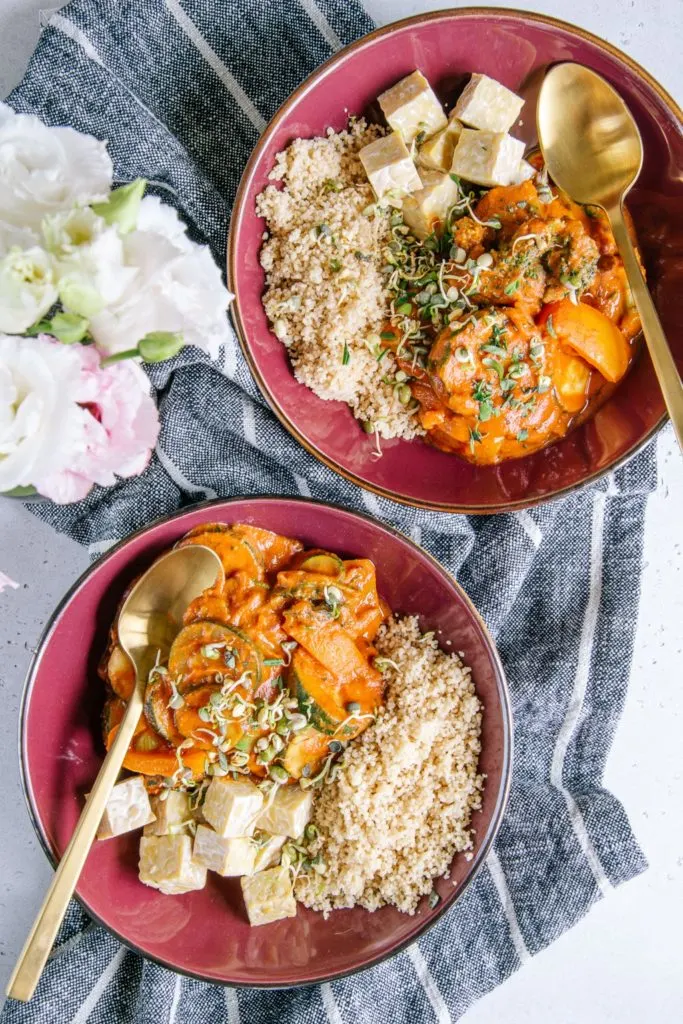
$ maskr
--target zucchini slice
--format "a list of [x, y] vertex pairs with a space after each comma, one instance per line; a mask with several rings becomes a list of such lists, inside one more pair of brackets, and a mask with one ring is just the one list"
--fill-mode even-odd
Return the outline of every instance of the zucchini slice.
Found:
[[101, 721], [102, 723], [102, 731], [105, 748], [108, 749], [109, 745], [109, 738], [113, 729], [119, 725], [123, 717], [126, 705], [124, 701], [115, 695], [110, 695], [103, 706]]
[[318, 573], [327, 576], [339, 577], [344, 572], [344, 563], [338, 556], [332, 553], [320, 551], [315, 551], [306, 553], [306, 557], [298, 564], [297, 568], [304, 571]]
[[178, 743], [182, 740], [176, 728], [172, 709], [168, 706], [172, 696], [171, 688], [161, 675], [155, 674], [153, 678], [146, 684], [143, 710], [148, 723], [154, 731], [166, 741], [173, 744]]
[[184, 693], [202, 683], [214, 682], [217, 674], [229, 678], [237, 678], [246, 672], [250, 672], [252, 688], [260, 683], [262, 675], [262, 657], [254, 641], [242, 631], [230, 625], [201, 621], [183, 627], [172, 644], [169, 656], [168, 667], [180, 693]]
[[178, 543], [178, 547], [186, 546], [192, 544], [199, 544], [209, 547], [215, 551], [221, 560], [226, 576], [237, 571], [245, 571], [252, 577], [259, 580], [263, 579], [265, 568], [263, 559], [248, 541], [235, 535], [227, 530], [214, 530], [209, 532], [197, 533], [191, 536], [187, 536]]
[[322, 733], [333, 735], [347, 716], [341, 697], [339, 680], [317, 660], [301, 647], [297, 647], [293, 654], [288, 674], [289, 687], [299, 704], [299, 710], [308, 717], [311, 724]]

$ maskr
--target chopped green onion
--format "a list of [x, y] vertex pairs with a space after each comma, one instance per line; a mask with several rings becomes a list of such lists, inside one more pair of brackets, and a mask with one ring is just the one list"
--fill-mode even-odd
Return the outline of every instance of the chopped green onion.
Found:
[[350, 353], [346, 341], [344, 344], [342, 356], [342, 365], [348, 365], [350, 361]]

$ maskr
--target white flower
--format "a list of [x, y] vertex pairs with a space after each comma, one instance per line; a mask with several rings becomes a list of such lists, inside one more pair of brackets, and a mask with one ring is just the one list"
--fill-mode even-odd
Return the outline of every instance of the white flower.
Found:
[[112, 165], [105, 143], [67, 127], [47, 127], [35, 116], [15, 113], [9, 106], [0, 103], [0, 243], [7, 225], [37, 233], [44, 216], [79, 205], [84, 205], [107, 199], [112, 183]]
[[20, 333], [26, 330], [46, 313], [57, 299], [57, 293], [51, 261], [47, 254], [40, 248], [35, 247], [23, 251], [14, 247], [0, 261], [0, 331], [11, 333]]
[[32, 486], [52, 500], [63, 503], [82, 499], [96, 482], [104, 486], [115, 484], [117, 476], [139, 475], [147, 465], [158, 434], [159, 422], [155, 404], [149, 393], [149, 382], [140, 368], [129, 363], [103, 367], [93, 346], [63, 345], [48, 337], [21, 338], [0, 335], [0, 492], [22, 486]]
[[79, 380], [80, 362], [74, 359], [70, 347], [40, 340], [0, 335], [0, 492], [19, 486], [36, 486], [40, 479], [66, 464], [80, 434], [80, 411], [75, 402]]
[[187, 343], [196, 345], [215, 357], [221, 347], [230, 337], [226, 311], [232, 297], [224, 287], [220, 272], [207, 248], [191, 242], [175, 210], [151, 196], [142, 199], [137, 229], [123, 238], [125, 266], [137, 269], [137, 276], [119, 300], [91, 319], [90, 330], [98, 348], [110, 355], [133, 348], [144, 335], [153, 331], [181, 332]]
[[77, 208], [43, 218], [42, 234], [45, 247], [53, 258], [54, 273], [60, 298], [66, 310], [88, 317], [98, 312], [106, 305], [118, 300], [137, 273], [137, 269], [124, 267], [124, 255], [122, 242], [116, 227], [111, 227], [89, 207]]

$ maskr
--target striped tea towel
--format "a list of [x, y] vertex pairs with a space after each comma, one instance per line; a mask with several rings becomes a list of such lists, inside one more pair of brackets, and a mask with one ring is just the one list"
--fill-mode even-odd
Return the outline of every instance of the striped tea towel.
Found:
[[[299, 447], [265, 406], [234, 341], [216, 365], [194, 349], [149, 370], [159, 397], [163, 427], [154, 459], [145, 474], [70, 507], [32, 506], [35, 513], [97, 552], [161, 514], [200, 499], [252, 493], [295, 493], [361, 509], [385, 520], [420, 542], [457, 577], [480, 609], [497, 639], [510, 683], [515, 721], [515, 767], [509, 809], [487, 864], [455, 908], [412, 948], [367, 972], [326, 985], [291, 991], [231, 990], [179, 977], [125, 949], [74, 904], [33, 1003], [8, 1003], [1, 1018], [4, 1023], [125, 1022], [329, 1024], [360, 1024], [456, 1021], [469, 1005], [579, 920], [600, 897], [646, 867], [620, 803], [600, 785], [604, 766], [625, 696], [637, 610], [646, 497], [656, 481], [652, 448], [598, 486], [533, 510], [494, 517], [464, 517], [413, 510], [371, 496], [333, 474]], [[142, 176], [189, 222], [196, 239], [210, 243], [218, 264], [223, 260], [229, 211], [243, 165], [267, 120], [294, 87], [334, 50], [373, 28], [356, 0], [75, 0], [50, 17], [24, 81], [8, 100], [16, 109], [108, 139], [119, 181]]]

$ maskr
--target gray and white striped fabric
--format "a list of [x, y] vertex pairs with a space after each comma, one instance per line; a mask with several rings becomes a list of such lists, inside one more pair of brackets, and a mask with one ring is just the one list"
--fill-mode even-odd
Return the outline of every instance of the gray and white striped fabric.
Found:
[[[36, 514], [99, 554], [117, 539], [163, 514], [200, 499], [251, 493], [295, 493], [361, 509], [393, 524], [429, 549], [462, 583], [495, 633], [510, 682], [515, 720], [515, 769], [509, 808], [489, 862], [455, 908], [412, 949], [360, 975], [318, 987], [289, 991], [230, 990], [179, 977], [123, 948], [74, 904], [32, 1003], [5, 1005], [3, 1023], [120, 1022], [299, 1024], [454, 1021], [476, 1000], [579, 920], [602, 895], [646, 868], [622, 807], [600, 782], [626, 692], [637, 611], [646, 498], [655, 485], [656, 469], [652, 448], [592, 489], [534, 510], [497, 517], [462, 517], [411, 510], [369, 495], [337, 477], [299, 448], [266, 408], [234, 341], [215, 365], [195, 349], [151, 370], [164, 422], [154, 460], [142, 476], [71, 507], [32, 506]], [[119, 181], [146, 176], [159, 196], [175, 204], [198, 240], [208, 242], [222, 264], [229, 212], [242, 167], [263, 126], [289, 92], [330, 53], [373, 27], [356, 0], [76, 0], [50, 17], [24, 81], [8, 100], [16, 109], [108, 139]]]

